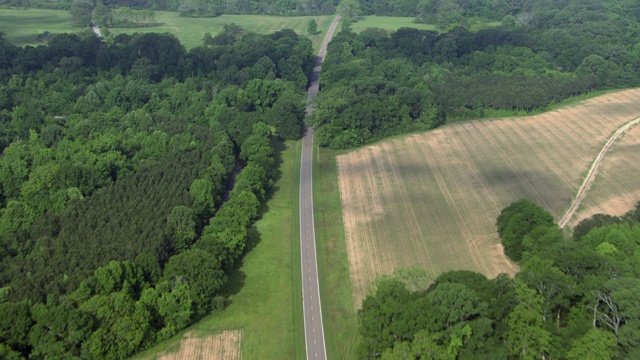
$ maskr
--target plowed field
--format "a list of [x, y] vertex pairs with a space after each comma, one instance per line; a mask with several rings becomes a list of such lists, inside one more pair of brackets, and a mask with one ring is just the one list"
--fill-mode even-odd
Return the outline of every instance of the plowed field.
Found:
[[568, 226], [574, 226], [581, 220], [597, 213], [616, 215], [621, 215], [633, 208], [640, 198], [640, 124], [629, 130], [612, 148], [607, 155], [593, 184], [587, 193], [578, 211], [570, 221]]
[[190, 336], [186, 336], [181, 342], [179, 351], [174, 353], [167, 354], [159, 358], [162, 360], [190, 360], [194, 359], [211, 360], [239, 360], [242, 358], [240, 348], [242, 335], [241, 331], [226, 331], [220, 334], [203, 338], [199, 338]]
[[[573, 106], [526, 118], [509, 118], [461, 123], [424, 133], [387, 141], [337, 157], [339, 182], [354, 302], [358, 308], [372, 281], [381, 274], [389, 274], [399, 267], [419, 266], [436, 273], [454, 269], [467, 269], [481, 272], [490, 277], [517, 271], [517, 267], [504, 256], [495, 228], [495, 220], [501, 209], [519, 198], [529, 198], [549, 210], [558, 220], [568, 207], [591, 163], [609, 137], [622, 125], [640, 116], [640, 90], [633, 89], [597, 97]], [[626, 181], [637, 179], [638, 165], [631, 153], [638, 154], [638, 129], [633, 129], [620, 141], [631, 144], [624, 150], [615, 144], [602, 167], [617, 179], [617, 171], [630, 172], [625, 177]], [[621, 182], [616, 190], [603, 191], [601, 204], [628, 196], [627, 184]], [[610, 167], [606, 161], [618, 156], [626, 168]]]

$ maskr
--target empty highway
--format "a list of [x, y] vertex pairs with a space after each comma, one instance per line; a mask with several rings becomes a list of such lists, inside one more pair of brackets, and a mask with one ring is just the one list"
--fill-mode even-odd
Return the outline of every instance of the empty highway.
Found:
[[[302, 278], [303, 304], [306, 353], [307, 359], [326, 359], [326, 353], [320, 297], [316, 252], [313, 209], [312, 167], [313, 163], [313, 128], [307, 128], [303, 137], [300, 173], [300, 196], [299, 200], [301, 266]], [[321, 68], [326, 52], [327, 45], [331, 38], [340, 20], [339, 14], [332, 23], [323, 41], [316, 61], [312, 78], [308, 90], [308, 103], [316, 96], [319, 90], [319, 79]], [[314, 106], [308, 104], [306, 116], [311, 114]]]

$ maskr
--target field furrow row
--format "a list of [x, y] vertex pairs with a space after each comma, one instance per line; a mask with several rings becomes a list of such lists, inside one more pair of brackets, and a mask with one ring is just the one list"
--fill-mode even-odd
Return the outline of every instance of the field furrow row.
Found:
[[[369, 287], [378, 275], [391, 274], [400, 267], [419, 266], [437, 274], [444, 271], [462, 269], [479, 271], [490, 277], [503, 273], [514, 274], [519, 268], [504, 255], [495, 227], [496, 217], [505, 206], [520, 198], [528, 198], [544, 207], [558, 218], [567, 208], [591, 163], [609, 137], [621, 126], [640, 115], [640, 88], [596, 97], [573, 106], [530, 117], [470, 121], [365, 147], [337, 157], [343, 216], [355, 307], [359, 307]], [[592, 209], [629, 210], [640, 195], [640, 163], [636, 160], [640, 151], [640, 130], [632, 129], [613, 147], [592, 190], [593, 196], [588, 196], [573, 223], [590, 214]]]

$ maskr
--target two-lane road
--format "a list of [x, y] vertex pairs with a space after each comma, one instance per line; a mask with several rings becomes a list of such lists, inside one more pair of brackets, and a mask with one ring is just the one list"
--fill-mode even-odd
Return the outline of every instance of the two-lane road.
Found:
[[[312, 171], [313, 161], [313, 128], [307, 128], [303, 138], [300, 173], [300, 215], [300, 239], [303, 305], [306, 351], [307, 359], [326, 360], [326, 355], [319, 286], [314, 225], [313, 206]], [[340, 19], [339, 14], [332, 23], [323, 41], [315, 64], [313, 76], [309, 85], [308, 94], [308, 102], [316, 96], [319, 90], [319, 79], [322, 63], [325, 57], [327, 44], [331, 39]], [[307, 109], [307, 116], [312, 113], [313, 107], [309, 105]]]

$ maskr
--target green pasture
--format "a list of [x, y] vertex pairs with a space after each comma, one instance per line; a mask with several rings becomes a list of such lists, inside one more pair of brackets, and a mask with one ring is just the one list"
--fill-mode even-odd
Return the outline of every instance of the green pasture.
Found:
[[430, 24], [414, 23], [415, 17], [400, 17], [378, 16], [366, 16], [361, 19], [351, 24], [351, 28], [354, 32], [359, 33], [368, 28], [380, 28], [391, 32], [404, 27], [416, 28], [423, 30], [437, 30], [437, 26]]
[[23, 10], [13, 9], [0, 9], [0, 31], [4, 33], [5, 38], [12, 43], [20, 46], [33, 45], [45, 45], [48, 39], [47, 36], [42, 36], [46, 31], [51, 34], [72, 33], [76, 33], [84, 31], [92, 31], [88, 28], [77, 28], [71, 26], [71, 16], [69, 12], [64, 10], [30, 9]]
[[257, 359], [285, 359], [304, 358], [304, 346], [298, 232], [299, 155], [301, 142], [288, 141], [274, 143], [280, 148], [281, 176], [276, 185], [276, 190], [271, 199], [266, 203], [263, 216], [249, 231], [251, 235], [248, 245], [248, 250], [237, 270], [232, 273], [224, 292], [228, 299], [228, 306], [222, 311], [213, 313], [170, 339], [134, 357], [134, 359], [154, 359], [166, 352], [177, 351], [180, 342], [187, 332], [200, 338], [220, 333], [226, 330], [242, 330], [242, 358], [246, 360]]
[[[312, 16], [284, 17], [260, 15], [223, 15], [213, 18], [190, 18], [180, 17], [178, 12], [156, 12], [156, 20], [160, 25], [155, 27], [141, 28], [109, 28], [111, 35], [153, 32], [163, 33], [167, 32], [176, 36], [187, 49], [202, 45], [204, 34], [209, 33], [215, 35], [223, 31], [224, 25], [234, 23], [248, 31], [263, 34], [268, 34], [284, 29], [293, 29], [297, 34], [307, 36], [312, 40], [314, 50], [318, 48], [334, 16]], [[318, 24], [318, 33], [312, 36], [308, 36], [307, 29], [309, 19], [315, 19]]]
[[[108, 29], [111, 35], [155, 32], [162, 33], [170, 33], [176, 36], [187, 49], [202, 45], [204, 34], [208, 32], [215, 36], [223, 30], [224, 25], [234, 23], [251, 32], [267, 34], [284, 29], [293, 29], [297, 34], [307, 36], [312, 40], [314, 48], [318, 48], [334, 16], [310, 16], [284, 17], [260, 15], [224, 15], [213, 18], [188, 18], [180, 17], [178, 12], [156, 12], [156, 20], [159, 26], [141, 28], [112, 28]], [[69, 33], [75, 33], [91, 30], [87, 28], [76, 28], [71, 26], [71, 16], [68, 11], [60, 10], [36, 9], [0, 9], [0, 30], [10, 42], [20, 46], [46, 44], [46, 38], [38, 39], [39, 35], [48, 32], [52, 34]], [[309, 19], [315, 19], [318, 24], [318, 34], [308, 36], [307, 29]]]
[[342, 208], [338, 180], [336, 156], [345, 153], [351, 150], [332, 150], [324, 148], [316, 148], [313, 172], [314, 196], [314, 213], [320, 283], [327, 357], [331, 359], [353, 359], [356, 355], [356, 349], [360, 341], [353, 301], [344, 229], [342, 218]]

